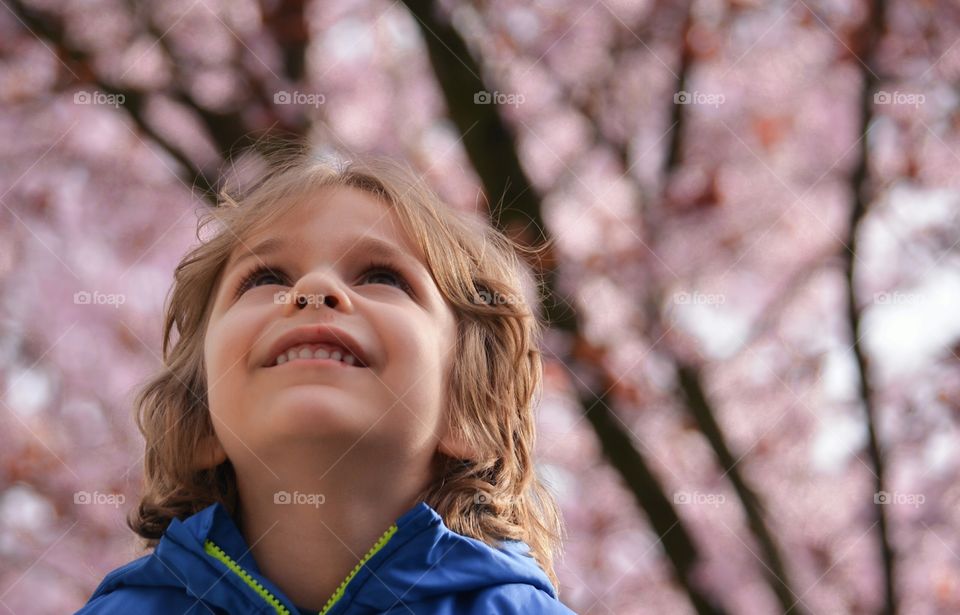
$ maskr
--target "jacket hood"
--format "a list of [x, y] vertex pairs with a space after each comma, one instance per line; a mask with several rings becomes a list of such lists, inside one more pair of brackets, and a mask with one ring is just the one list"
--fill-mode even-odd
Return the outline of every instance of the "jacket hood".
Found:
[[[529, 584], [556, 599], [556, 592], [545, 573], [530, 554], [528, 545], [524, 541], [505, 540], [498, 550], [476, 539], [457, 534], [445, 526], [439, 514], [426, 503], [420, 502], [400, 517], [367, 555], [366, 560], [339, 590], [324, 611], [324, 615], [368, 611], [383, 612], [404, 603], [414, 603], [435, 597], [508, 584]], [[298, 608], [269, 580], [263, 577], [241, 532], [223, 506], [217, 502], [183, 521], [173, 520], [152, 554], [144, 556], [110, 573], [93, 594], [91, 600], [124, 587], [161, 588], [178, 588], [189, 596], [234, 613], [281, 613], [304, 614], [309, 612]]]

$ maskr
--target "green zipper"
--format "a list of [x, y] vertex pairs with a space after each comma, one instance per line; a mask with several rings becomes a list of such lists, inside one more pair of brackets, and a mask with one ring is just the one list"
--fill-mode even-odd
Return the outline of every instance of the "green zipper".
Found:
[[[290, 611], [268, 590], [212, 541], [207, 539], [204, 544], [205, 552], [225, 564], [229, 569], [236, 574], [262, 598], [273, 607], [278, 615], [291, 615]], [[319, 615], [326, 615], [343, 595], [349, 583], [369, 560], [386, 545], [399, 528], [394, 523], [376, 542], [349, 574], [341, 583], [320, 612]]]

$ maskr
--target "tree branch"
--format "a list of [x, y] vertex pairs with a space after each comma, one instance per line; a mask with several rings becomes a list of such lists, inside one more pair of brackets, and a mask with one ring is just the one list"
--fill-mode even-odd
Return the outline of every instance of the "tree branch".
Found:
[[[223, 159], [229, 157], [238, 146], [255, 134], [254, 128], [248, 125], [241, 110], [219, 111], [209, 109], [199, 103], [181, 87], [182, 77], [177, 55], [148, 15], [144, 29], [155, 37], [174, 69], [175, 74], [174, 85], [170, 91], [155, 92], [115, 85], [106, 81], [93, 69], [93, 60], [88, 53], [69, 44], [60, 17], [27, 6], [20, 0], [12, 0], [9, 4], [13, 12], [35, 36], [42, 36], [56, 49], [59, 56], [75, 75], [79, 74], [105, 94], [124, 96], [122, 106], [140, 130], [159, 145], [184, 168], [192, 186], [200, 191], [207, 202], [212, 204], [217, 201], [216, 179], [219, 174], [217, 169], [200, 167], [188, 153], [164, 135], [146, 119], [146, 106], [151, 95], [167, 95], [172, 100], [190, 109], [206, 128], [207, 134]], [[266, 26], [274, 33], [288, 33], [300, 31], [302, 35], [280, 40], [286, 69], [293, 71], [289, 77], [294, 83], [302, 80], [305, 65], [306, 31], [303, 15], [303, 2], [299, 0], [286, 0], [266, 19]], [[292, 123], [273, 113], [276, 120], [273, 126], [280, 125], [279, 132], [302, 136], [308, 126], [302, 114]], [[255, 99], [269, 111], [270, 102], [259, 79], [244, 74], [245, 80], [253, 85]]]
[[86, 52], [68, 45], [62, 22], [57, 18], [25, 5], [19, 0], [10, 0], [8, 5], [19, 20], [36, 36], [41, 36], [54, 46], [60, 59], [71, 68], [74, 73], [89, 76], [90, 82], [105, 94], [123, 97], [122, 107], [129, 115], [140, 130], [156, 142], [192, 176], [192, 185], [208, 196], [212, 191], [212, 183], [208, 173], [198, 167], [182, 149], [161, 134], [145, 118], [145, 109], [150, 93], [130, 88], [119, 87], [108, 83], [99, 76], [93, 68], [92, 60]]
[[[719, 465], [732, 484], [747, 518], [749, 528], [760, 548], [765, 578], [784, 610], [800, 615], [806, 611], [797, 606], [798, 595], [792, 588], [781, 551], [765, 520], [763, 501], [736, 466], [740, 457], [732, 452], [716, 419], [715, 403], [711, 402], [704, 388], [700, 369], [683, 361], [668, 350], [660, 348], [659, 353], [672, 364], [678, 386], [679, 398], [712, 449]], [[666, 202], [665, 193], [671, 177], [683, 164], [683, 142], [687, 105], [672, 104], [670, 122], [673, 127], [667, 147], [659, 204]], [[600, 123], [591, 106], [570, 96], [578, 110], [592, 121], [595, 140], [613, 151], [625, 173], [630, 167], [629, 153], [626, 143], [609, 139], [599, 127]], [[694, 63], [694, 54], [686, 41], [691, 24], [691, 15], [687, 6], [680, 29], [680, 63], [677, 73], [676, 91], [686, 91], [687, 80]], [[646, 284], [647, 292], [648, 317], [656, 329], [662, 329], [660, 315], [661, 295], [655, 283]], [[648, 209], [644, 211], [646, 243], [652, 251], [657, 233], [657, 221], [663, 212]], [[643, 193], [642, 187], [628, 174], [626, 178], [634, 183], [638, 192]], [[813, 265], [818, 266], [825, 259], [819, 258]], [[803, 267], [798, 270], [798, 276], [807, 270]]]
[[[519, 222], [523, 227], [526, 242], [531, 245], [548, 240], [548, 231], [543, 223], [540, 198], [520, 165], [514, 138], [501, 119], [495, 104], [474, 104], [474, 93], [486, 91], [477, 62], [472, 58], [464, 40], [451, 25], [437, 16], [434, 4], [426, 0], [405, 0], [406, 5], [420, 23], [431, 62], [452, 118], [462, 135], [467, 154], [478, 173], [489, 199], [502, 194], [504, 205], [496, 222], [502, 228], [509, 229]], [[700, 589], [693, 574], [700, 557], [693, 539], [643, 455], [636, 447], [629, 432], [611, 408], [609, 393], [616, 379], [603, 370], [600, 362], [585, 362], [575, 351], [562, 358], [572, 374], [585, 374], [590, 385], [581, 386], [578, 395], [586, 417], [596, 433], [605, 454], [645, 513], [661, 541], [677, 578], [699, 614], [723, 614], [722, 608]], [[574, 349], [591, 346], [582, 335], [578, 316], [572, 306], [558, 292], [556, 267], [549, 267], [542, 271], [544, 281], [545, 309], [549, 324], [575, 338]], [[540, 236], [530, 238], [527, 225], [533, 223]]]
[[[868, 437], [867, 451], [874, 470], [875, 494], [884, 491], [886, 470], [877, 430], [875, 401], [869, 371], [869, 361], [860, 340], [863, 334], [862, 326], [861, 301], [856, 287], [858, 234], [871, 199], [869, 177], [869, 145], [866, 137], [872, 117], [873, 91], [880, 81], [872, 67], [876, 67], [876, 49], [885, 30], [885, 0], [872, 0], [869, 5], [869, 13], [860, 33], [860, 49], [866, 62], [860, 61], [863, 83], [858, 103], [861, 116], [860, 133], [864, 137], [861, 141], [859, 158], [851, 176], [852, 200], [846, 243], [848, 250], [844, 253], [847, 303], [847, 318], [858, 375], [858, 388], [865, 415]], [[897, 610], [895, 587], [895, 553], [890, 539], [886, 506], [874, 504], [884, 579], [884, 614], [894, 615]]]

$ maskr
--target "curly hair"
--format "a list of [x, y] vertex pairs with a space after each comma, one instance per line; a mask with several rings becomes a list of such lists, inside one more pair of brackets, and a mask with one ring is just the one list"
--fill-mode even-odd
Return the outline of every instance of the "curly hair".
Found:
[[[197, 225], [198, 244], [179, 261], [165, 305], [161, 369], [144, 384], [135, 398], [135, 420], [145, 439], [144, 488], [138, 505], [130, 513], [126, 523], [153, 548], [173, 518], [183, 519], [218, 501], [232, 514], [238, 509], [237, 477], [229, 460], [207, 469], [198, 469], [197, 453], [214, 434], [208, 406], [203, 344], [212, 302], [226, 262], [239, 241], [282, 215], [293, 197], [324, 187], [351, 187], [368, 192], [392, 208], [408, 236], [419, 245], [438, 290], [456, 315], [457, 346], [447, 379], [450, 428], [480, 456], [467, 460], [443, 456], [436, 480], [417, 496], [437, 511], [451, 530], [497, 547], [502, 539], [524, 540], [556, 589], [558, 582], [552, 565], [561, 545], [564, 529], [558, 505], [534, 469], [535, 422], [534, 409], [542, 379], [541, 343], [542, 323], [524, 298], [524, 283], [533, 280], [519, 258], [524, 249], [481, 217], [457, 211], [443, 203], [408, 166], [384, 157], [360, 156], [345, 160], [321, 159], [302, 146], [291, 155], [272, 160], [265, 174], [239, 197], [222, 190], [219, 205], [204, 212]], [[211, 222], [217, 229], [207, 240], [200, 237]]]

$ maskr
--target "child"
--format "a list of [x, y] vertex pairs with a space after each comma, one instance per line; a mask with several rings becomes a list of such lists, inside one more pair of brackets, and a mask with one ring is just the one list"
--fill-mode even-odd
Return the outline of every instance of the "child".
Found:
[[144, 495], [127, 522], [153, 552], [108, 573], [80, 614], [137, 613], [445, 614], [572, 614], [557, 598], [553, 559], [563, 532], [558, 507], [534, 473], [534, 397], [541, 383], [540, 324], [522, 298], [522, 271], [515, 244], [484, 222], [448, 208], [405, 167], [383, 159], [367, 158], [337, 165], [301, 153], [277, 165], [241, 199], [227, 197], [200, 222], [197, 235], [212, 222], [217, 230], [180, 261], [164, 318], [163, 369], [137, 397], [137, 422], [146, 439]]

